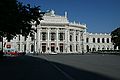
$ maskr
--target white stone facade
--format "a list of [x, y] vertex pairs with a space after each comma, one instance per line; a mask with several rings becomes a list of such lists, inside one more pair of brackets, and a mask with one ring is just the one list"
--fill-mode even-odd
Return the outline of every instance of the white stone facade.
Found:
[[[13, 38], [13, 40], [11, 40], [11, 44], [12, 48], [14, 48], [18, 51], [22, 52], [23, 51], [27, 52], [48, 53], [54, 52], [61, 53], [78, 53], [94, 51], [101, 50], [110, 50], [114, 47], [111, 42], [111, 36], [108, 34], [94, 34], [86, 32], [86, 24], [82, 24], [74, 22], [72, 23], [69, 22], [67, 18], [67, 14], [65, 11], [65, 16], [60, 16], [55, 14], [53, 10], [52, 11], [48, 11], [44, 16], [43, 19], [45, 20], [42, 20], [40, 25], [37, 26], [37, 33], [34, 33], [35, 36], [28, 36], [28, 38], [26, 38], [21, 35], [19, 35]], [[6, 40], [4, 37], [4, 44], [8, 42]], [[95, 38], [95, 42], [93, 42], [93, 38]], [[104, 39], [104, 42], [102, 42], [102, 39]], [[99, 39], [100, 39], [100, 41], [96, 41]], [[4, 47], [6, 47], [5, 45]]]
[[110, 34], [103, 33], [105, 34], [99, 33], [101, 34], [95, 33], [96, 34], [90, 33], [86, 33], [86, 42], [85, 47], [86, 45], [86, 51], [88, 52], [92, 52], [100, 50], [114, 50], [114, 47], [111, 41], [111, 37]]

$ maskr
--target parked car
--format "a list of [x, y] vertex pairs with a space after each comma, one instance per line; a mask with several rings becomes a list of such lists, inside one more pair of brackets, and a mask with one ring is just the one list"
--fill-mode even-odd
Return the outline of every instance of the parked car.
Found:
[[18, 55], [18, 52], [13, 48], [7, 48], [5, 49], [4, 50], [4, 54], [7, 55]]
[[51, 52], [50, 54], [54, 55], [58, 54], [56, 52]]

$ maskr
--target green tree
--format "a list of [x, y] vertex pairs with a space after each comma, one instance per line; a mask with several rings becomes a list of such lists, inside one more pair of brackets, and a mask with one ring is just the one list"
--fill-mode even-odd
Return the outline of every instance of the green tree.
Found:
[[0, 3], [1, 12], [0, 13], [0, 35], [4, 37], [7, 37], [8, 41], [18, 34], [23, 34], [21, 35], [26, 36], [31, 33], [33, 32], [30, 30], [35, 30], [33, 29], [32, 28], [33, 23], [35, 23], [35, 27], [36, 26], [40, 24], [40, 20], [42, 20], [42, 16], [44, 15], [44, 12], [40, 12], [40, 7], [38, 6], [31, 7], [30, 4], [24, 5], [21, 3], [15, 0], [1, 0]]
[[112, 40], [113, 43], [114, 45], [116, 49], [117, 45], [120, 51], [120, 27], [111, 32]]

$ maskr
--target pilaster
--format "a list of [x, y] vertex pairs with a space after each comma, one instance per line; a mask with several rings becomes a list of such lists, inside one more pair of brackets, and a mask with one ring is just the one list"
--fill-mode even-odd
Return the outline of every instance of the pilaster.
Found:
[[47, 36], [47, 40], [48, 44], [47, 45], [47, 50], [49, 54], [51, 50], [50, 45], [50, 28], [48, 28], [47, 33], [48, 31]]
[[79, 31], [78, 38], [78, 43], [79, 41], [78, 47], [78, 51], [81, 52], [81, 33]]
[[69, 54], [70, 50], [70, 32], [69, 31], [71, 30], [67, 29], [67, 51]]
[[40, 37], [41, 33], [41, 29], [37, 29], [37, 34], [36, 38], [37, 44], [37, 52], [40, 53], [41, 51], [40, 45], [40, 41], [41, 37], [40, 39], [41, 35]]
[[58, 44], [59, 38], [59, 34], [58, 36], [59, 32], [57, 27], [56, 34], [56, 52], [59, 52], [59, 42]]
[[74, 30], [73, 36], [74, 34], [74, 40], [73, 38], [74, 45], [73, 52], [76, 52], [76, 31]]

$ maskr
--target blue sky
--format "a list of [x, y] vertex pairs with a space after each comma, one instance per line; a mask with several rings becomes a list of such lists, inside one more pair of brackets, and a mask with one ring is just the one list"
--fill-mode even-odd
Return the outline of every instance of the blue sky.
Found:
[[41, 10], [44, 11], [51, 9], [55, 10], [55, 13], [59, 15], [64, 15], [64, 12], [67, 11], [68, 13], [68, 18], [70, 22], [74, 22], [73, 21], [84, 23], [87, 24], [88, 29], [86, 30], [89, 32], [91, 32], [96, 33], [94, 32], [101, 33], [109, 33], [118, 27], [120, 27], [120, 0], [17, 0], [24, 3], [25, 4], [30, 3], [28, 4], [34, 5], [41, 6]]

